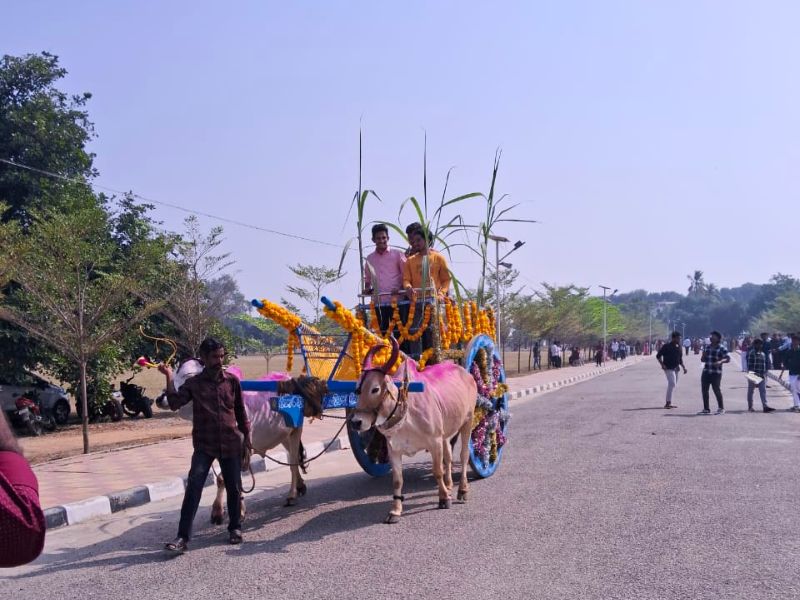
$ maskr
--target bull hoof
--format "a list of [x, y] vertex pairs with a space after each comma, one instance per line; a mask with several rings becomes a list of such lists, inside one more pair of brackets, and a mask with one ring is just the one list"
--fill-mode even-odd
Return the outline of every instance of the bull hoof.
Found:
[[400, 516], [395, 514], [389, 513], [384, 522], [386, 524], [397, 524], [400, 520]]
[[297, 487], [297, 491], [300, 496], [305, 496], [307, 492], [307, 488], [306, 484], [301, 482]]
[[438, 508], [441, 509], [450, 509], [451, 507], [451, 499], [447, 498], [448, 499], [440, 499], [439, 501]]
[[287, 498], [284, 505], [286, 507], [290, 507], [295, 506], [297, 502], [296, 498]]
[[459, 490], [457, 494], [457, 500], [460, 502], [467, 502], [467, 491], [465, 490]]
[[216, 514], [212, 513], [211, 516], [210, 520], [213, 525], [222, 525], [223, 523], [223, 516], [220, 514]]

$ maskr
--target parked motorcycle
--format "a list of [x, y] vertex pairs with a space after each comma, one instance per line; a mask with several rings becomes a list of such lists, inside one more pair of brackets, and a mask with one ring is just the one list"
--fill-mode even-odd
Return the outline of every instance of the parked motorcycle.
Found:
[[32, 435], [37, 436], [41, 435], [43, 430], [52, 431], [56, 429], [56, 423], [54, 419], [51, 415], [42, 415], [39, 403], [26, 395], [16, 397], [15, 404], [16, 410], [11, 414], [12, 421], [18, 426], [25, 429]]
[[120, 390], [122, 398], [122, 408], [125, 414], [131, 417], [135, 417], [140, 413], [146, 418], [152, 418], [153, 414], [153, 400], [145, 395], [143, 387], [132, 383], [133, 375], [125, 381], [120, 383]]
[[[115, 422], [121, 420], [124, 415], [121, 400], [112, 394], [111, 396], [98, 394], [95, 386], [89, 385], [87, 389], [88, 418], [90, 423], [106, 417]], [[80, 399], [76, 399], [76, 410], [79, 417], [82, 418], [82, 409]]]

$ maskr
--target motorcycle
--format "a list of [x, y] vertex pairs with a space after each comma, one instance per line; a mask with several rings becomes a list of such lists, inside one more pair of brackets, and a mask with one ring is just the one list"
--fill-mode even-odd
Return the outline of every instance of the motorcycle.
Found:
[[[97, 393], [96, 386], [90, 384], [87, 387], [88, 421], [93, 422], [106, 417], [115, 422], [121, 420], [124, 414], [121, 401], [119, 398], [119, 392], [112, 393], [111, 396], [105, 396]], [[80, 399], [76, 399], [76, 411], [79, 417], [82, 418], [82, 409]]]
[[145, 395], [143, 387], [132, 383], [133, 375], [125, 381], [120, 383], [120, 391], [122, 398], [121, 404], [123, 412], [131, 417], [135, 417], [140, 413], [146, 418], [152, 418], [153, 414], [153, 400]]
[[51, 415], [42, 415], [38, 402], [23, 394], [15, 399], [15, 409], [11, 416], [14, 423], [25, 429], [33, 436], [40, 436], [43, 430], [52, 431], [56, 429], [56, 423], [54, 419]]

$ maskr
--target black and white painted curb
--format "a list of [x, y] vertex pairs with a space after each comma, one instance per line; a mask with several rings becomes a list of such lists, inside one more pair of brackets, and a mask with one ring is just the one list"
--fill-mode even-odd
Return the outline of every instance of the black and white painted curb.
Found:
[[[643, 356], [634, 358], [604, 367], [600, 367], [589, 371], [553, 382], [543, 384], [515, 391], [510, 393], [510, 400], [516, 400], [526, 398], [544, 393], [605, 374], [616, 371], [639, 362], [649, 357]], [[570, 367], [563, 367], [567, 369]]]
[[[176, 477], [127, 489], [122, 491], [95, 497], [46, 509], [44, 512], [47, 530], [80, 523], [90, 519], [118, 512], [123, 510], [183, 494], [186, 486], [186, 477]], [[350, 448], [346, 438], [338, 437], [328, 441], [312, 443], [306, 446], [306, 453], [311, 456], [324, 452], [330, 452]], [[272, 471], [283, 467], [279, 464], [255, 454], [251, 459], [251, 466], [254, 473]], [[273, 458], [282, 462], [288, 462], [288, 454], [284, 452], [268, 453]], [[215, 485], [215, 477], [210, 471], [204, 486]]]
[[[46, 528], [51, 529], [81, 523], [91, 519], [183, 494], [186, 486], [186, 477], [176, 477], [130, 488], [122, 491], [90, 498], [80, 501], [45, 509]], [[510, 392], [510, 399], [520, 399], [544, 393], [604, 374], [616, 371], [640, 361], [633, 359], [621, 363], [599, 368], [560, 380]], [[333, 441], [312, 443], [306, 447], [307, 455], [317, 455], [330, 443], [326, 452], [348, 449], [350, 445], [345, 437], [337, 437]], [[250, 461], [254, 473], [273, 471], [283, 466], [255, 454]], [[282, 462], [289, 461], [285, 451], [268, 455]], [[205, 485], [210, 486], [215, 484], [213, 473], [209, 472]]]

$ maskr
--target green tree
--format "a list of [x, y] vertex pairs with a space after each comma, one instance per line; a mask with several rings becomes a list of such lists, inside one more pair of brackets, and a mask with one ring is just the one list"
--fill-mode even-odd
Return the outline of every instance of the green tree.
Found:
[[[95, 134], [85, 108], [91, 94], [69, 95], [55, 87], [66, 74], [66, 70], [60, 67], [56, 56], [46, 53], [16, 57], [5, 55], [0, 61], [0, 158], [41, 170], [84, 181], [94, 176], [93, 155], [86, 150], [86, 144]], [[60, 207], [61, 202], [75, 200], [62, 192], [76, 185], [44, 175], [39, 172], [0, 162], [0, 201], [6, 204], [0, 217], [2, 221], [17, 220], [24, 228], [31, 224], [32, 214], [38, 210]]]
[[8, 286], [0, 304], [0, 318], [13, 323], [73, 361], [80, 373], [80, 399], [82, 408], [84, 452], [89, 452], [87, 396], [87, 365], [119, 338], [162, 306], [165, 290], [163, 278], [165, 257], [169, 246], [168, 240], [158, 236], [133, 242], [127, 251], [122, 251], [111, 235], [115, 227], [110, 213], [82, 198], [67, 198], [76, 209], [65, 212], [60, 211], [32, 212], [27, 234], [23, 233], [19, 223], [12, 221], [0, 226], [0, 238], [7, 253], [1, 271]]
[[172, 280], [169, 300], [161, 312], [174, 325], [175, 341], [187, 356], [196, 356], [201, 342], [210, 332], [215, 323], [236, 310], [230, 306], [238, 304], [241, 297], [233, 279], [222, 275], [222, 271], [234, 264], [229, 253], [215, 254], [223, 240], [221, 227], [215, 227], [207, 234], [202, 233], [197, 217], [191, 216], [185, 220], [185, 235], [176, 240], [175, 249], [170, 271]]
[[[315, 327], [321, 326], [322, 307], [321, 303], [322, 291], [325, 287], [344, 277], [344, 273], [340, 273], [338, 269], [331, 268], [324, 266], [304, 265], [299, 263], [294, 266], [288, 265], [289, 270], [303, 283], [299, 286], [290, 285], [286, 287], [288, 291], [310, 307], [313, 319], [308, 323]], [[300, 311], [292, 302], [282, 299], [284, 306], [302, 315]], [[308, 322], [307, 317], [303, 320]]]

